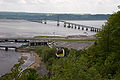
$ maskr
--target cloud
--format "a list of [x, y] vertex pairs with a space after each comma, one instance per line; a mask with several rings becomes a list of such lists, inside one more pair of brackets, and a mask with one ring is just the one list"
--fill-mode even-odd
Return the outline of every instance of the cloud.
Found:
[[20, 3], [25, 4], [27, 3], [26, 0], [19, 0]]
[[4, 3], [3, 2], [3, 0], [0, 0], [0, 4]]
[[115, 12], [119, 9], [116, 7], [120, 4], [120, 0], [103, 0], [105, 1], [101, 0], [0, 0], [0, 11], [17, 11], [21, 12], [19, 11], [26, 12], [44, 12], [42, 13], [46, 12], [61, 13], [110, 13]]

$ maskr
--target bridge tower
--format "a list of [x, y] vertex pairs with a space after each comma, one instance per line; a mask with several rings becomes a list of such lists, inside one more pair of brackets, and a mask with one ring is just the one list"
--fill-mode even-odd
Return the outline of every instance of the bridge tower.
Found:
[[64, 27], [66, 27], [66, 22], [64, 22]]
[[59, 17], [58, 15], [57, 26], [61, 25], [59, 23]]

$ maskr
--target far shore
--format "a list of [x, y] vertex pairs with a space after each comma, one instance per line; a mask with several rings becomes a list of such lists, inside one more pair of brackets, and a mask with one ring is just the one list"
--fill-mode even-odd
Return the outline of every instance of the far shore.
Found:
[[30, 52], [35, 56], [35, 62], [28, 67], [29, 68], [34, 68], [39, 67], [41, 62], [40, 59], [39, 55], [33, 51]]

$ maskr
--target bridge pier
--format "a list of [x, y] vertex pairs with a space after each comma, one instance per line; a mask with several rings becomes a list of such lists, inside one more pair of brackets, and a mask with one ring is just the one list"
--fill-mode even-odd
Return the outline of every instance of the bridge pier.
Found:
[[5, 47], [5, 51], [8, 51], [8, 47]]
[[57, 26], [61, 25], [59, 23], [59, 19], [57, 22]]
[[80, 26], [78, 26], [78, 29], [80, 29]]
[[8, 40], [5, 40], [5, 42], [8, 42]]
[[86, 31], [88, 31], [88, 28], [86, 28]]
[[71, 27], [70, 24], [69, 22], [67, 27], [70, 28]]
[[90, 31], [93, 31], [93, 27], [92, 26]]
[[84, 30], [84, 27], [82, 27], [82, 30]]
[[18, 42], [16, 39], [15, 42]]
[[71, 24], [71, 28], [73, 28], [73, 24]]
[[94, 28], [92, 28], [93, 33], [94, 32]]
[[77, 28], [75, 24], [75, 30]]
[[66, 27], [66, 22], [64, 22], [64, 27]]
[[97, 31], [96, 27], [94, 31], [97, 32]]

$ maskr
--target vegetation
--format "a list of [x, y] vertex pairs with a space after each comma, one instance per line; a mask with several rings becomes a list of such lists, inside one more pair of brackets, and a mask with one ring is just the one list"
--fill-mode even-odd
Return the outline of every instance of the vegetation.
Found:
[[107, 77], [109, 79], [119, 80], [120, 78], [120, 67], [119, 69], [120, 65], [119, 66], [120, 62], [120, 55], [119, 57], [120, 49], [120, 41], [119, 43], [120, 39], [120, 18], [119, 20], [120, 16], [120, 11], [116, 13], [112, 15], [111, 15], [108, 21], [105, 26], [103, 26], [102, 32], [101, 30], [97, 36], [98, 40], [97, 39], [97, 44], [92, 47], [88, 50], [88, 52], [91, 57], [91, 59], [90, 59], [92, 63], [96, 66], [96, 68], [100, 73], [102, 76], [103, 77]]
[[20, 64], [15, 64], [11, 70], [11, 73], [7, 73], [7, 74], [0, 78], [0, 80], [42, 80], [42, 77], [41, 79], [37, 73], [36, 74], [37, 71], [36, 70], [31, 68], [27, 69], [22, 72], [22, 70], [20, 66], [22, 64], [18, 63]]
[[64, 38], [66, 37], [58, 36], [36, 36], [33, 38]]
[[66, 48], [64, 48], [66, 52], [65, 51], [66, 55], [64, 58], [58, 58], [55, 56], [56, 48], [51, 48], [53, 49], [46, 47], [33, 47], [36, 48], [36, 53], [38, 53], [44, 63], [46, 63], [47, 68], [49, 71], [48, 76], [46, 76], [46, 79], [49, 80], [97, 80], [95, 79], [99, 80], [103, 79], [101, 78], [99, 73], [98, 72], [95, 68], [96, 67], [89, 67], [90, 63], [89, 65], [88, 60], [86, 56], [85, 57], [86, 53], [86, 50], [80, 51], [75, 50], [73, 49], [69, 50]]
[[45, 13], [31, 13], [17, 12], [0, 12], [0, 19], [21, 19], [30, 20], [34, 20], [35, 19], [36, 20], [43, 19], [47, 18], [46, 19], [58, 20], [58, 15], [59, 17], [59, 19], [62, 20], [105, 20], [111, 15], [109, 14], [94, 14], [96, 15], [88, 14], [83, 14], [85, 15], [81, 14], [59, 14]]
[[83, 40], [71, 39], [65, 39], [67, 40], [63, 39], [57, 39], [54, 41], [62, 41], [69, 42], [82, 41], [96, 41], [92, 39], [91, 40], [89, 39], [90, 40], [85, 39], [87, 40]]

